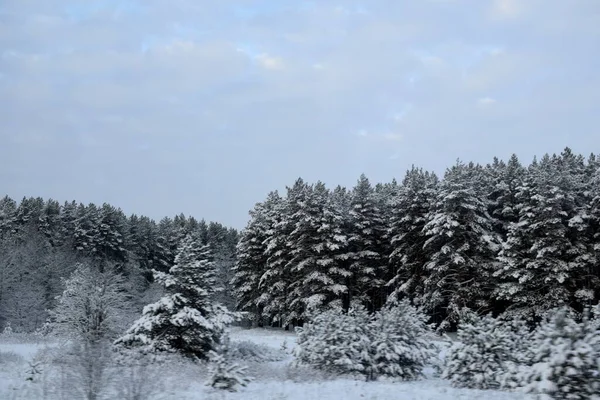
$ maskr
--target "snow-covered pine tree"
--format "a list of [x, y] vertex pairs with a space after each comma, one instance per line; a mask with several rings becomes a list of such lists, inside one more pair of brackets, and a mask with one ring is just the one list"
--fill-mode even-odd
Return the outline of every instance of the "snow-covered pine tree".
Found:
[[600, 330], [597, 324], [593, 323], [586, 314], [582, 322], [576, 322], [569, 314], [567, 310], [563, 308], [553, 313], [537, 330], [534, 337], [532, 367], [526, 378], [527, 383], [526, 388], [528, 392], [537, 394], [546, 399], [600, 399], [600, 393]]
[[387, 254], [384, 254], [384, 237], [386, 230], [386, 226], [381, 214], [374, 191], [367, 177], [363, 173], [352, 191], [349, 214], [349, 226], [347, 252], [343, 257], [349, 261], [349, 270], [353, 275], [347, 279], [346, 285], [348, 289], [350, 298], [348, 304], [355, 300], [362, 302], [371, 310], [375, 310], [381, 307], [385, 301], [386, 296], [382, 289], [386, 283], [385, 278], [387, 270]]
[[[589, 216], [590, 214], [589, 223], [590, 229], [588, 233], [593, 253], [592, 254], [595, 261], [595, 267], [592, 267], [589, 279], [594, 282], [600, 282], [600, 160], [594, 162], [598, 165], [595, 166], [596, 171], [589, 177], [590, 182], [589, 185], [590, 190], [589, 193], [590, 203]], [[595, 295], [595, 300], [597, 303], [600, 299], [600, 292], [597, 291]], [[596, 287], [600, 286], [598, 283]]]
[[237, 302], [237, 310], [245, 312], [254, 325], [257, 325], [262, 317], [262, 310], [258, 304], [261, 293], [259, 289], [259, 282], [267, 267], [267, 258], [265, 254], [266, 248], [267, 232], [270, 228], [268, 224], [267, 215], [271, 207], [282, 202], [279, 194], [275, 191], [268, 194], [266, 202], [256, 204], [254, 209], [250, 211], [250, 220], [245, 228], [240, 234], [240, 238], [237, 247], [237, 255], [236, 262], [233, 268], [233, 277], [231, 283], [233, 287]]
[[569, 168], [560, 165], [571, 164], [571, 161], [562, 162], [558, 157], [546, 155], [538, 162], [534, 161], [529, 168], [523, 184], [518, 190], [517, 197], [520, 204], [518, 222], [510, 224], [508, 234], [499, 256], [502, 266], [496, 273], [500, 282], [496, 294], [497, 298], [512, 302], [506, 311], [510, 314], [530, 319], [542, 316], [546, 311], [576, 299], [576, 295], [582, 300], [590, 301], [589, 291], [578, 291], [578, 281], [581, 276], [589, 278], [590, 263], [593, 259], [589, 245], [579, 239], [580, 234], [587, 231], [585, 209], [578, 208], [575, 196], [577, 181], [582, 177], [570, 176]]
[[288, 321], [287, 300], [288, 290], [291, 279], [285, 268], [289, 258], [286, 247], [287, 237], [290, 231], [285, 218], [291, 211], [287, 199], [277, 196], [270, 200], [265, 211], [265, 215], [267, 230], [264, 242], [265, 248], [266, 264], [262, 275], [259, 280], [259, 289], [261, 294], [256, 303], [262, 310], [263, 315], [271, 323], [276, 323], [282, 326]]
[[74, 247], [74, 237], [78, 206], [76, 202], [72, 201], [73, 202], [65, 202], [62, 206], [59, 218], [59, 238], [58, 245], [68, 247]]
[[99, 257], [118, 262], [122, 262], [127, 260], [127, 253], [124, 247], [128, 230], [127, 224], [127, 220], [122, 210], [116, 208], [106, 203], [105, 202], [99, 210], [98, 223], [98, 234], [96, 246]]
[[45, 203], [40, 223], [40, 231], [48, 241], [51, 246], [59, 245], [60, 241], [60, 214], [61, 210], [60, 205], [57, 201], [50, 199]]
[[335, 241], [339, 244], [339, 248], [335, 252], [334, 256], [335, 262], [335, 269], [330, 271], [334, 275], [339, 276], [344, 289], [340, 291], [341, 303], [343, 309], [347, 311], [350, 307], [351, 294], [347, 285], [352, 275], [350, 267], [352, 261], [349, 257], [349, 237], [351, 232], [351, 228], [349, 212], [351, 205], [351, 195], [345, 187], [338, 185], [332, 192], [330, 197], [331, 201], [332, 223], [335, 236]]
[[16, 222], [17, 208], [17, 203], [11, 198], [5, 195], [0, 201], [0, 239], [3, 239], [5, 234], [10, 232], [14, 230]]
[[316, 262], [316, 252], [314, 248], [322, 240], [318, 237], [316, 225], [319, 212], [319, 205], [312, 201], [312, 195], [313, 187], [299, 178], [292, 187], [288, 187], [286, 199], [286, 206], [280, 226], [280, 230], [287, 232], [283, 245], [287, 255], [283, 269], [289, 281], [285, 303], [286, 314], [284, 322], [297, 324], [304, 315], [305, 307], [304, 299], [311, 295], [303, 286], [303, 280], [313, 272], [318, 273]]
[[501, 387], [509, 388], [515, 379], [514, 372], [518, 372], [522, 361], [521, 357], [529, 343], [526, 328], [521, 321], [503, 321], [494, 318], [490, 315], [480, 316], [469, 310], [462, 310], [458, 329], [457, 342], [451, 346], [446, 356], [442, 377], [451, 381], [453, 386], [478, 389], [497, 389]]
[[208, 359], [208, 353], [219, 345], [225, 326], [235, 319], [235, 315], [221, 305], [212, 302], [211, 296], [215, 289], [214, 270], [209, 248], [188, 235], [182, 242], [176, 257], [174, 266], [166, 273], [155, 271], [155, 279], [164, 286], [166, 293], [159, 301], [144, 307], [143, 314], [128, 330], [124, 335], [115, 341], [115, 345], [126, 347], [142, 346], [145, 350], [152, 351], [177, 352], [190, 358]]
[[488, 173], [491, 177], [492, 185], [491, 191], [487, 194], [489, 201], [489, 214], [494, 218], [498, 233], [505, 239], [508, 229], [510, 223], [514, 223], [518, 221], [518, 208], [519, 202], [516, 197], [518, 188], [522, 185], [526, 170], [521, 164], [517, 156], [514, 153], [506, 164], [501, 161], [497, 161], [493, 164], [487, 166]]
[[333, 300], [338, 299], [346, 290], [344, 274], [338, 270], [335, 258], [336, 251], [340, 248], [340, 238], [331, 204], [330, 193], [321, 181], [314, 185], [304, 187], [301, 191], [291, 192], [289, 200], [298, 204], [294, 215], [289, 216], [293, 229], [288, 237], [286, 246], [291, 256], [286, 268], [293, 275], [287, 300], [290, 320], [304, 320], [306, 310], [318, 310]]
[[389, 257], [389, 262], [393, 277], [387, 284], [397, 297], [408, 296], [418, 302], [423, 297], [425, 275], [423, 267], [427, 261], [423, 248], [426, 238], [423, 231], [432, 201], [435, 197], [438, 179], [433, 173], [425, 172], [421, 169], [413, 167], [406, 175], [393, 202], [392, 212], [388, 235], [391, 241], [392, 251]]
[[236, 246], [238, 242], [238, 233], [236, 229], [226, 227], [219, 223], [211, 222], [208, 229], [207, 242], [211, 249], [214, 260], [216, 273], [215, 277], [217, 285], [220, 289], [214, 296], [215, 301], [224, 305], [231, 310], [236, 309], [236, 299], [231, 282], [233, 275], [233, 267], [235, 263], [236, 253]]
[[424, 265], [427, 275], [423, 300], [424, 307], [430, 311], [438, 321], [442, 322], [439, 329], [445, 329], [448, 323], [456, 321], [458, 311], [465, 307], [476, 309], [489, 309], [491, 293], [494, 283], [490, 278], [496, 263], [495, 257], [499, 247], [499, 240], [493, 229], [492, 220], [487, 211], [487, 205], [477, 194], [474, 189], [474, 180], [478, 178], [474, 166], [459, 163], [447, 171], [427, 219], [424, 231], [427, 238], [424, 248], [429, 261]]
[[597, 259], [593, 249], [592, 230], [593, 228], [590, 223], [591, 205], [592, 201], [590, 184], [584, 157], [575, 154], [567, 146], [560, 155], [553, 160], [557, 168], [561, 173], [558, 182], [558, 186], [564, 194], [563, 208], [567, 214], [566, 224], [569, 246], [564, 258], [572, 271], [571, 275], [575, 282], [568, 282], [566, 285], [572, 297], [580, 307], [588, 307], [597, 302], [596, 291], [600, 284], [600, 278], [594, 273], [597, 266]]
[[85, 256], [94, 257], [98, 256], [98, 250], [95, 245], [99, 242], [99, 210], [95, 204], [91, 203], [87, 207], [82, 204], [78, 205], [73, 235], [73, 238], [75, 249]]

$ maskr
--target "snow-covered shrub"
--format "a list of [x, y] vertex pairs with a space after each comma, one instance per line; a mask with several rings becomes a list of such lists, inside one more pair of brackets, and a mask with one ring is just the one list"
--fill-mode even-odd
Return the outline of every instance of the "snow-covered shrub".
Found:
[[118, 399], [127, 400], [142, 400], [151, 399], [154, 395], [164, 391], [164, 378], [163, 380], [164, 366], [161, 362], [162, 358], [152, 355], [147, 355], [135, 350], [121, 350], [115, 359], [115, 366], [117, 373], [114, 379], [114, 385]]
[[41, 339], [46, 338], [52, 335], [53, 331], [53, 327], [51, 323], [52, 322], [47, 321], [37, 329], [34, 331], [33, 335], [36, 337]]
[[231, 359], [230, 348], [230, 342], [228, 337], [224, 335], [222, 343], [217, 349], [217, 351], [210, 351], [209, 356], [209, 375], [207, 385], [217, 389], [235, 392], [241, 387], [245, 386], [252, 381], [247, 375], [247, 367], [239, 365]]
[[297, 363], [312, 365], [325, 371], [341, 374], [361, 374], [368, 380], [374, 380], [381, 376], [405, 380], [416, 379], [422, 376], [424, 365], [434, 356], [434, 347], [427, 337], [431, 333], [426, 323], [426, 317], [406, 301], [394, 304], [390, 304], [374, 315], [370, 315], [363, 309], [350, 310], [346, 315], [338, 310], [328, 310], [316, 316], [302, 328], [298, 330], [297, 348], [296, 349]]
[[585, 316], [582, 322], [577, 322], [568, 315], [567, 310], [561, 308], [539, 326], [534, 337], [532, 366], [527, 376], [527, 382], [526, 391], [537, 394], [543, 399], [600, 399], [600, 334], [600, 330], [598, 325]]
[[[489, 315], [485, 316], [479, 316], [470, 311], [463, 311], [458, 328], [457, 341], [449, 350], [446, 356], [442, 377], [450, 380], [453, 386], [480, 389], [499, 389], [503, 384], [508, 387], [513, 386], [513, 381], [519, 378], [511, 376], [520, 370], [521, 362], [519, 352], [521, 347], [525, 345], [519, 337], [523, 332], [520, 327], [525, 326], [516, 320], [512, 325], [509, 321], [498, 320]], [[512, 375], [504, 376], [508, 371]]]
[[234, 341], [230, 343], [228, 351], [231, 359], [247, 362], [268, 362], [281, 361], [285, 356], [284, 352], [267, 346], [258, 344], [250, 341]]
[[370, 328], [372, 363], [370, 369], [375, 377], [383, 376], [405, 380], [414, 380], [423, 376], [423, 370], [426, 365], [435, 356], [435, 348], [429, 337], [431, 331], [427, 324], [427, 317], [405, 300], [398, 303], [391, 303], [376, 314], [371, 322]]
[[360, 374], [369, 375], [368, 367], [372, 364], [370, 350], [370, 338], [369, 331], [371, 319], [366, 310], [358, 308], [349, 310], [346, 314], [336, 310], [328, 310], [315, 316], [301, 328], [297, 328], [298, 335], [297, 340], [297, 347], [295, 352], [297, 364], [308, 364], [322, 370], [339, 374]]
[[3, 338], [9, 338], [13, 336], [14, 335], [14, 331], [13, 330], [10, 322], [8, 322], [0, 335]]
[[63, 281], [65, 288], [63, 292], [57, 299], [57, 306], [51, 312], [53, 327], [57, 333], [80, 340], [90, 342], [97, 342], [110, 339], [122, 328], [118, 323], [120, 312], [127, 299], [124, 287], [124, 277], [108, 267], [101, 271], [97, 267], [86, 264], [78, 264], [69, 278]]

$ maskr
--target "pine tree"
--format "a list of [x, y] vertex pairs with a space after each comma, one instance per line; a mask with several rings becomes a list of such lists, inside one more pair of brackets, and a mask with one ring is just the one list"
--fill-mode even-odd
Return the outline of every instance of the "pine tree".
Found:
[[393, 207], [388, 235], [393, 249], [389, 257], [389, 262], [393, 277], [387, 284], [394, 292], [395, 297], [404, 295], [419, 301], [423, 298], [425, 274], [423, 267], [427, 263], [426, 253], [423, 249], [426, 238], [424, 232], [424, 228], [427, 222], [427, 217], [435, 197], [438, 180], [434, 174], [413, 167], [408, 171], [396, 196], [393, 200]]
[[210, 351], [216, 349], [220, 342], [226, 324], [233, 321], [234, 315], [221, 305], [213, 303], [211, 297], [215, 289], [214, 269], [208, 246], [199, 244], [191, 235], [183, 240], [175, 260], [175, 265], [166, 273], [155, 271], [155, 279], [164, 286], [166, 293], [158, 302], [149, 305], [144, 308], [142, 317], [136, 321], [126, 333], [114, 343], [126, 347], [143, 346], [149, 351], [177, 352], [189, 357], [207, 359]]
[[488, 213], [486, 203], [475, 194], [473, 179], [474, 175], [473, 167], [459, 163], [451, 169], [447, 171], [429, 215], [424, 230], [427, 237], [424, 247], [429, 260], [425, 265], [426, 275], [423, 305], [439, 319], [444, 318], [444, 323], [439, 327], [444, 329], [449, 322], [456, 321], [458, 311], [465, 307], [476, 309], [490, 309], [490, 294], [494, 283], [490, 280], [495, 264], [495, 257], [499, 247], [499, 241], [493, 230], [492, 221]]
[[320, 309], [346, 291], [343, 278], [336, 267], [335, 253], [340, 246], [340, 238], [337, 232], [329, 192], [323, 183], [319, 182], [312, 186], [305, 185], [301, 190], [289, 192], [290, 200], [297, 205], [295, 214], [289, 216], [288, 224], [294, 228], [289, 235], [286, 245], [291, 257], [286, 267], [293, 275], [289, 294], [287, 299], [288, 303], [289, 316], [291, 320], [302, 320], [306, 317], [305, 312], [311, 310]]
[[[509, 313], [531, 319], [542, 315], [548, 310], [574, 300], [577, 289], [577, 275], [589, 276], [590, 253], [589, 246], [578, 239], [580, 232], [587, 231], [585, 219], [578, 213], [573, 182], [574, 177], [566, 170], [559, 158], [545, 155], [539, 163], [534, 161], [530, 167], [524, 183], [518, 190], [517, 197], [520, 203], [518, 222], [510, 224], [509, 231], [499, 258], [503, 266], [496, 274], [501, 282], [497, 291], [497, 296], [512, 303], [508, 310]], [[578, 297], [590, 301], [590, 295], [580, 291]]]
[[387, 255], [385, 249], [384, 240], [386, 229], [376, 198], [373, 188], [364, 174], [362, 174], [352, 192], [350, 204], [348, 227], [349, 227], [347, 253], [344, 257], [350, 262], [349, 271], [353, 274], [346, 282], [350, 297], [349, 303], [355, 300], [359, 301], [366, 305], [372, 310], [378, 309], [385, 301], [387, 294], [384, 287], [387, 268]]
[[504, 241], [508, 232], [509, 224], [518, 222], [518, 210], [519, 202], [517, 198], [517, 193], [518, 189], [523, 183], [526, 171], [521, 164], [517, 156], [513, 153], [507, 164], [498, 160], [488, 168], [490, 174], [492, 178], [492, 190], [487, 194], [490, 202], [489, 214], [494, 218], [497, 231]]
[[[265, 242], [266, 267], [259, 281], [259, 287], [261, 291], [261, 295], [256, 304], [262, 308], [264, 316], [273, 323], [278, 323], [281, 327], [291, 322], [287, 308], [289, 287], [292, 279], [286, 267], [290, 257], [287, 247], [287, 237], [292, 230], [286, 217], [293, 214], [293, 209], [288, 197], [274, 200], [266, 210], [265, 216], [267, 229]], [[300, 178], [294, 186], [300, 187], [305, 184]], [[288, 191], [294, 189], [288, 187]]]
[[100, 216], [99, 211], [96, 205], [91, 202], [87, 207], [82, 204], [78, 205], [73, 236], [75, 248], [84, 255], [87, 256], [97, 258], [99, 257], [99, 250], [98, 246], [99, 240]]
[[241, 233], [237, 248], [237, 257], [233, 272], [233, 277], [231, 282], [237, 301], [237, 310], [245, 312], [254, 325], [258, 324], [261, 317], [262, 311], [257, 304], [261, 294], [259, 290], [259, 284], [261, 277], [266, 271], [267, 264], [266, 247], [267, 233], [269, 229], [267, 217], [270, 208], [281, 201], [277, 192], [270, 192], [265, 203], [257, 203], [250, 213], [251, 218], [246, 227]]
[[[593, 279], [597, 281], [600, 280], [600, 203], [600, 164], [591, 178], [590, 183], [591, 188], [590, 193], [591, 202], [590, 207], [590, 229], [589, 233], [593, 251], [593, 254], [596, 260], [596, 265], [592, 272]], [[596, 293], [596, 301], [598, 301], [600, 297], [600, 293]]]
[[104, 203], [98, 212], [98, 234], [96, 247], [98, 256], [116, 262], [123, 262], [127, 260], [126, 250], [124, 246], [127, 239], [126, 235], [128, 230], [126, 218], [122, 211], [106, 203]]
[[8, 196], [3, 197], [5, 198], [0, 199], [0, 240], [4, 240], [6, 236], [14, 232], [16, 228], [17, 206], [16, 202]]

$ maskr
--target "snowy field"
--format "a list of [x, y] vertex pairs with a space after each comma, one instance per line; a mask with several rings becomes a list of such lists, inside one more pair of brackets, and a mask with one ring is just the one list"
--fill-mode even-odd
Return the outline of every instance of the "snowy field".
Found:
[[[293, 360], [291, 353], [295, 345], [295, 337], [293, 333], [277, 330], [255, 329], [250, 330], [234, 328], [231, 333], [232, 344], [248, 342], [255, 344], [254, 349], [259, 349], [266, 358], [277, 358], [277, 360], [263, 361], [250, 360], [245, 362], [249, 368], [249, 373], [254, 379], [248, 386], [235, 393], [214, 390], [205, 386], [206, 373], [202, 367], [184, 362], [177, 362], [170, 368], [160, 371], [161, 385], [157, 385], [153, 379], [153, 393], [148, 394], [147, 399], [163, 399], [192, 400], [202, 399], [217, 400], [241, 399], [282, 400], [316, 399], [329, 400], [339, 399], [356, 400], [428, 400], [474, 400], [478, 399], [495, 400], [530, 399], [526, 395], [515, 393], [461, 389], [452, 388], [447, 381], [432, 377], [432, 371], [428, 371], [427, 379], [414, 382], [368, 382], [328, 376], [320, 372], [305, 368], [295, 368], [290, 365]], [[58, 386], [56, 382], [31, 383], [26, 380], [29, 363], [37, 355], [47, 353], [59, 345], [51, 343], [12, 343], [0, 342], [0, 399], [18, 399], [55, 398], [49, 395], [44, 395], [44, 387], [51, 385]], [[119, 399], [118, 395], [108, 393], [106, 398]]]

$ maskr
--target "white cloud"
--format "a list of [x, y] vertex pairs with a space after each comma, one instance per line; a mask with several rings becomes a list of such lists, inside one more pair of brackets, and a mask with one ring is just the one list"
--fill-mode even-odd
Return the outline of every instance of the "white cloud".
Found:
[[271, 56], [265, 53], [256, 56], [256, 59], [263, 68], [270, 70], [280, 70], [284, 69], [284, 64], [283, 59], [279, 57]]
[[482, 106], [488, 106], [493, 104], [497, 102], [496, 101], [494, 98], [488, 97], [482, 97], [477, 100], [477, 103]]
[[396, 133], [390, 132], [383, 135], [383, 138], [388, 141], [400, 141], [403, 139], [403, 135], [399, 133]]
[[[65, 0], [8, 0], [0, 2], [3, 18], [0, 27], [0, 102], [5, 132], [45, 134], [59, 143], [51, 154], [60, 154], [66, 146], [78, 157], [79, 141], [68, 138], [82, 130], [93, 138], [111, 138], [84, 142], [91, 146], [112, 146], [110, 155], [130, 166], [129, 149], [148, 142], [150, 159], [170, 160], [174, 183], [180, 171], [196, 171], [225, 154], [233, 160], [230, 178], [214, 177], [219, 182], [255, 182], [256, 171], [239, 166], [252, 165], [265, 174], [259, 185], [243, 191], [253, 198], [244, 205], [235, 205], [241, 215], [267, 191], [286, 184], [290, 174], [313, 175], [333, 183], [352, 183], [354, 176], [344, 182], [348, 173], [392, 174], [384, 162], [392, 150], [404, 162], [442, 169], [459, 156], [465, 159], [514, 152], [514, 141], [507, 141], [502, 131], [551, 147], [540, 132], [565, 146], [561, 127], [570, 127], [569, 143], [576, 147], [591, 126], [597, 126], [600, 82], [594, 78], [600, 29], [598, 0], [559, 2], [495, 0], [464, 2], [460, 1], [368, 2], [368, 13], [358, 12], [352, 0], [312, 2], [309, 8], [260, 11], [240, 24], [228, 0], [200, 4], [192, 0], [177, 0], [177, 7], [159, 0], [131, 0], [144, 6], [124, 13], [107, 1], [104, 11], [89, 15], [84, 22], [65, 19]], [[0, 146], [0, 157], [16, 165], [27, 147]], [[466, 153], [484, 126], [487, 136], [477, 143], [481, 151]], [[231, 155], [233, 144], [241, 142], [243, 151]], [[25, 176], [8, 175], [8, 183], [22, 181]], [[242, 202], [242, 196], [229, 192], [227, 197]], [[413, 104], [409, 113], [398, 106]], [[318, 157], [319, 150], [336, 157]], [[191, 198], [175, 191], [172, 197]], [[220, 126], [229, 128], [217, 136]], [[31, 175], [37, 160], [31, 159]], [[232, 219], [223, 211], [223, 221]], [[353, 158], [356, 151], [365, 158]], [[454, 18], [446, 16], [451, 7]]]
[[492, 11], [493, 16], [501, 18], [514, 18], [519, 16], [523, 12], [524, 8], [524, 0], [493, 0]]

